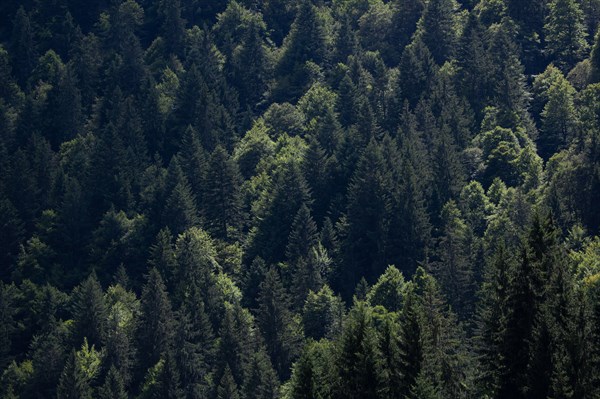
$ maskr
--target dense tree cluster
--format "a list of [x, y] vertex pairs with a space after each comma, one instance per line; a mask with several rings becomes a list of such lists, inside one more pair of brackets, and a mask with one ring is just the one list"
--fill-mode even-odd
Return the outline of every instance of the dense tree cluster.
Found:
[[0, 398], [43, 398], [305, 399], [600, 398], [600, 0], [54, 0], [3, 0], [0, 5]]

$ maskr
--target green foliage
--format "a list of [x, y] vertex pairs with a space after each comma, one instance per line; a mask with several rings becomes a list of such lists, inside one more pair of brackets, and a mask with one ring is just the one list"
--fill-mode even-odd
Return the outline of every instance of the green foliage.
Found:
[[550, 56], [557, 61], [557, 63], [562, 69], [566, 71], [585, 56], [588, 48], [588, 44], [586, 40], [587, 35], [583, 13], [578, 2], [569, 0], [555, 0], [550, 2], [548, 6], [549, 10], [544, 27], [545, 35], [546, 33], [547, 50]]
[[199, 398], [275, 399], [280, 398], [592, 398], [600, 396], [600, 277], [598, 234], [600, 223], [600, 35], [600, 0], [234, 0], [19, 1], [0, 1], [0, 220], [0, 397]]

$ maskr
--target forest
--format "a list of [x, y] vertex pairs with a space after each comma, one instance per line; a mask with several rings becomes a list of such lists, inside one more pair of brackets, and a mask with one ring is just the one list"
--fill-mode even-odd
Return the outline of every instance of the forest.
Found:
[[0, 398], [7, 399], [526, 399], [595, 399], [600, 391], [600, 0], [1, 0], [0, 5]]

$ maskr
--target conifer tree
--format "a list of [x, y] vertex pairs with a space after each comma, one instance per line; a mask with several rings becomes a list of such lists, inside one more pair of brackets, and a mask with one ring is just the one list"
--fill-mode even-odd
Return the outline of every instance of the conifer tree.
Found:
[[317, 227], [306, 204], [302, 204], [294, 218], [286, 248], [286, 257], [292, 269], [292, 274], [300, 272], [299, 268], [304, 266], [310, 255], [311, 251], [315, 248], [318, 243], [318, 234]]
[[180, 373], [182, 389], [187, 397], [193, 397], [206, 395], [209, 389], [207, 382], [210, 374], [210, 366], [214, 362], [215, 350], [215, 338], [210, 320], [204, 309], [204, 305], [197, 288], [190, 300], [182, 305], [178, 312], [178, 328], [175, 334], [175, 345], [174, 354]]
[[596, 34], [591, 52], [590, 59], [591, 66], [590, 83], [596, 83], [600, 82], [600, 35]]
[[200, 142], [198, 133], [190, 124], [185, 130], [182, 139], [181, 149], [179, 153], [180, 164], [181, 168], [189, 183], [191, 191], [195, 198], [197, 209], [202, 210], [203, 202], [204, 187], [206, 182], [207, 164], [207, 156]]
[[99, 387], [98, 392], [98, 397], [101, 399], [127, 399], [128, 397], [124, 384], [123, 380], [115, 367], [111, 366], [105, 378], [104, 384]]
[[143, 374], [150, 367], [154, 366], [160, 359], [162, 355], [168, 351], [172, 343], [173, 325], [174, 320], [170, 301], [163, 281], [157, 269], [153, 268], [149, 272], [142, 293], [140, 300], [140, 316], [137, 329], [138, 358], [138, 368]]
[[377, 398], [382, 387], [383, 373], [381, 362], [382, 357], [378, 347], [377, 334], [372, 324], [372, 310], [363, 302], [358, 302], [350, 312], [341, 341], [341, 350], [339, 362], [339, 372], [340, 384], [336, 393], [336, 397], [343, 398]]
[[258, 222], [256, 232], [248, 254], [251, 258], [257, 255], [262, 257], [268, 263], [282, 261], [285, 255], [285, 249], [294, 217], [303, 203], [310, 204], [310, 196], [308, 187], [300, 169], [296, 164], [292, 164], [274, 176], [273, 186], [265, 213]]
[[296, 99], [300, 97], [310, 82], [310, 78], [307, 61], [319, 65], [324, 62], [326, 58], [325, 32], [322, 22], [315, 6], [309, 0], [302, 0], [299, 4], [295, 19], [285, 43], [284, 51], [276, 68], [276, 73], [285, 85], [278, 88], [279, 96], [285, 99]]
[[456, 13], [458, 9], [458, 3], [453, 0], [434, 0], [427, 2], [418, 26], [424, 43], [429, 49], [434, 59], [438, 65], [441, 65], [447, 60], [451, 58], [454, 54], [457, 37], [455, 23]]
[[205, 210], [209, 231], [213, 234], [215, 238], [226, 239], [233, 239], [242, 227], [242, 208], [240, 188], [240, 177], [238, 167], [234, 160], [231, 158], [223, 148], [219, 146], [215, 149], [210, 158], [207, 173], [203, 199], [203, 203]]
[[444, 291], [449, 303], [458, 314], [464, 317], [470, 314], [471, 309], [469, 301], [473, 294], [473, 272], [471, 264], [469, 243], [472, 233], [462, 219], [461, 213], [454, 201], [449, 201], [442, 210], [442, 235], [439, 239], [438, 246], [438, 253], [439, 261], [434, 267], [436, 277]]
[[198, 225], [200, 221], [196, 207], [196, 201], [191, 191], [188, 181], [183, 175], [179, 175], [179, 179], [171, 184], [175, 184], [171, 192], [168, 194], [162, 216], [164, 223], [173, 233], [177, 235], [190, 228]]
[[584, 22], [584, 15], [577, 1], [567, 0], [553, 0], [548, 5], [549, 10], [544, 27], [546, 45], [546, 49], [551, 57], [563, 71], [567, 71], [585, 56], [589, 47], [586, 38], [587, 34]]
[[347, 228], [345, 241], [342, 245], [345, 265], [344, 278], [341, 288], [348, 295], [348, 290], [352, 290], [359, 279], [361, 272], [367, 279], [372, 279], [380, 273], [385, 265], [384, 248], [387, 239], [388, 225], [388, 213], [390, 204], [389, 185], [390, 185], [388, 171], [382, 153], [380, 145], [373, 139], [365, 150], [358, 164], [348, 190]]
[[288, 378], [290, 374], [290, 367], [298, 352], [299, 335], [292, 317], [290, 300], [286, 291], [282, 283], [278, 271], [274, 268], [272, 268], [266, 273], [264, 281], [260, 285], [260, 289], [258, 301], [259, 306], [257, 312], [257, 323], [260, 329], [266, 345], [267, 352], [271, 358], [272, 363], [280, 378], [284, 380]]
[[542, 128], [538, 140], [538, 147], [540, 155], [544, 158], [548, 158], [566, 146], [573, 139], [575, 120], [575, 109], [573, 101], [575, 90], [566, 79], [560, 79], [548, 88], [547, 95], [548, 100], [541, 114], [542, 122]]
[[34, 34], [29, 15], [22, 5], [18, 10], [13, 21], [13, 32], [11, 36], [11, 40], [10, 51], [13, 57], [13, 69], [20, 85], [24, 88], [27, 80], [35, 65], [37, 59], [34, 38]]
[[172, 289], [175, 285], [175, 277], [177, 273], [177, 266], [173, 244], [173, 238], [170, 231], [167, 227], [160, 230], [156, 237], [155, 242], [150, 248], [150, 255], [148, 261], [149, 266], [155, 268], [160, 272], [161, 276], [165, 282], [167, 287]]
[[74, 324], [73, 333], [74, 345], [79, 346], [85, 338], [92, 345], [100, 346], [103, 342], [105, 336], [107, 309], [101, 286], [97, 279], [95, 273], [93, 273], [75, 289], [72, 295]]
[[217, 394], [217, 399], [239, 399], [240, 397], [237, 386], [231, 372], [230, 368], [226, 367], [225, 371], [221, 380], [218, 387]]
[[279, 381], [276, 373], [272, 366], [268, 356], [262, 347], [251, 356], [242, 391], [247, 399], [274, 399], [278, 397], [279, 387]]

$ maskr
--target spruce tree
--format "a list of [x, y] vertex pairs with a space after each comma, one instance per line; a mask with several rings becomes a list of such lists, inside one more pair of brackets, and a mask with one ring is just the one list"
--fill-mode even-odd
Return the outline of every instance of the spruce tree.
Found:
[[458, 3], [454, 0], [430, 0], [426, 5], [419, 23], [419, 32], [425, 45], [429, 48], [434, 59], [438, 65], [442, 65], [445, 61], [449, 59], [454, 55], [456, 42], [457, 39], [456, 34], [455, 20], [458, 9]]
[[273, 366], [282, 380], [289, 378], [291, 365], [298, 352], [298, 346], [300, 337], [292, 318], [290, 299], [282, 283], [278, 271], [274, 268], [272, 268], [266, 273], [264, 281], [260, 285], [260, 289], [258, 301], [259, 306], [257, 312], [257, 324], [260, 329], [266, 345], [267, 352], [271, 358]]
[[115, 367], [111, 366], [105, 378], [104, 384], [99, 387], [98, 392], [98, 397], [101, 399], [127, 399], [128, 397], [124, 384], [123, 380]]
[[354, 398], [359, 399], [378, 398], [379, 393], [382, 388], [383, 376], [381, 361], [382, 357], [378, 344], [377, 334], [373, 326], [372, 311], [364, 302], [358, 302], [349, 314], [341, 341], [339, 364], [339, 386], [336, 391], [336, 397], [343, 398]]
[[240, 397], [238, 387], [235, 382], [232, 375], [230, 368], [226, 367], [224, 374], [220, 381], [217, 392], [217, 399], [239, 399]]
[[74, 324], [73, 329], [73, 339], [74, 345], [79, 346], [85, 338], [92, 345], [100, 346], [104, 342], [106, 326], [107, 308], [102, 289], [94, 272], [75, 289], [72, 295]]
[[160, 359], [162, 355], [168, 351], [172, 344], [173, 324], [174, 320], [170, 301], [163, 281], [157, 269], [153, 268], [149, 272], [142, 293], [140, 300], [140, 310], [141, 312], [137, 327], [138, 361], [138, 368], [141, 373], [145, 373], [148, 368], [154, 366]]
[[345, 268], [339, 288], [345, 293], [344, 297], [348, 298], [349, 291], [353, 289], [362, 274], [367, 280], [372, 280], [382, 272], [385, 266], [385, 256], [384, 247], [386, 243], [388, 230], [388, 215], [390, 204], [390, 197], [389, 188], [390, 184], [387, 166], [383, 157], [381, 146], [373, 139], [364, 151], [357, 166], [348, 189], [347, 228], [345, 241], [342, 245]]
[[241, 181], [237, 164], [227, 153], [224, 148], [218, 146], [212, 154], [209, 161], [204, 190], [203, 202], [209, 231], [213, 234], [215, 238], [226, 239], [233, 239], [242, 227], [242, 206], [240, 189]]

